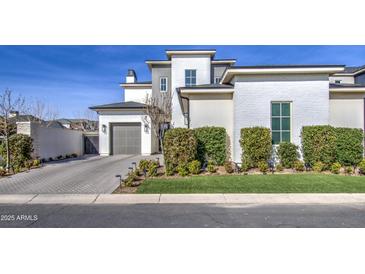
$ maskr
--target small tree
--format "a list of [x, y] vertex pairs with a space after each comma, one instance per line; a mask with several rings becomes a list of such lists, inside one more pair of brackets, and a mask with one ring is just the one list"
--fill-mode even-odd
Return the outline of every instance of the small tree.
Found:
[[170, 92], [166, 92], [158, 96], [147, 96], [145, 102], [146, 106], [145, 108], [146, 114], [150, 117], [151, 123], [151, 128], [153, 132], [158, 138], [160, 147], [163, 154], [163, 143], [164, 135], [166, 131], [171, 120], [172, 112], [172, 97]]
[[9, 141], [10, 136], [15, 132], [15, 127], [16, 127], [15, 123], [12, 123], [10, 119], [12, 118], [11, 113], [15, 110], [19, 112], [23, 111], [25, 106], [25, 102], [24, 98], [20, 96], [13, 98], [11, 90], [7, 89], [0, 95], [0, 135], [2, 138], [5, 145], [6, 157], [6, 171], [8, 172], [10, 168], [11, 164], [10, 150]]

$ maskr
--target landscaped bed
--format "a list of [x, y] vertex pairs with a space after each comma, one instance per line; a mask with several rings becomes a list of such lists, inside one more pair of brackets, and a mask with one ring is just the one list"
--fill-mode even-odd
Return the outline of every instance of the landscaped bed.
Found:
[[276, 174], [272, 175], [223, 175], [201, 176], [195, 176], [183, 178], [153, 178], [145, 180], [138, 188], [137, 193], [365, 193], [365, 177], [357, 176], [325, 175], [327, 174]]

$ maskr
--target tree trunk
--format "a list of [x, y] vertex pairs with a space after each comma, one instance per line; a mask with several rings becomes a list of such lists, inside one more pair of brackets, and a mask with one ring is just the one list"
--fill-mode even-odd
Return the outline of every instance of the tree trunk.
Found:
[[5, 136], [6, 152], [7, 156], [6, 163], [6, 171], [9, 172], [10, 168], [10, 156], [9, 141], [8, 135]]

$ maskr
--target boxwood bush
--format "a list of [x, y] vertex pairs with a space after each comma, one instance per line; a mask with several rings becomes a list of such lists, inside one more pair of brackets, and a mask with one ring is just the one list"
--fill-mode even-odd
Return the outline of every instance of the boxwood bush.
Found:
[[203, 163], [208, 160], [212, 160], [219, 165], [223, 165], [226, 159], [227, 151], [227, 134], [225, 128], [221, 127], [203, 127], [194, 129], [194, 133], [196, 137], [197, 141], [197, 157], [200, 162]]
[[336, 136], [336, 159], [341, 165], [346, 166], [350, 165], [354, 166], [361, 162], [363, 158], [363, 133], [361, 129], [347, 128], [335, 128]]
[[240, 143], [242, 150], [242, 164], [248, 165], [248, 167], [258, 167], [259, 162], [267, 162], [271, 156], [272, 150], [272, 143], [270, 129], [262, 127], [253, 127], [249, 128], [241, 128], [241, 136]]
[[175, 170], [178, 165], [186, 165], [190, 162], [196, 159], [197, 149], [197, 141], [195, 136], [193, 130], [185, 128], [176, 128], [166, 131], [163, 142], [164, 150], [164, 157], [166, 168], [170, 176]]
[[281, 165], [286, 168], [293, 168], [295, 163], [298, 159], [299, 157], [298, 148], [295, 144], [287, 142], [282, 142], [283, 143], [280, 143], [278, 149], [277, 147], [277, 151], [280, 161]]
[[330, 126], [324, 125], [326, 126], [304, 126], [302, 129], [302, 146], [304, 161], [312, 166], [317, 162], [322, 162], [325, 166], [325, 168], [330, 168], [331, 164], [335, 162], [336, 156], [336, 133], [334, 128]]

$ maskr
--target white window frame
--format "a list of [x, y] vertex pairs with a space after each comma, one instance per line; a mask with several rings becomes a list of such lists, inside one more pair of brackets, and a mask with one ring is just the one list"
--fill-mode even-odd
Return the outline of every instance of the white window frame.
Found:
[[[185, 86], [188, 87], [195, 86], [197, 81], [197, 70], [195, 69], [185, 69], [184, 74]], [[195, 77], [191, 76], [193, 75], [187, 76], [186, 77], [186, 72], [188, 71], [195, 71]], [[190, 79], [190, 84], [188, 85], [186, 80], [187, 78]], [[195, 79], [195, 83], [193, 85], [192, 83], [192, 79]]]
[[[280, 143], [282, 142], [282, 137], [281, 132], [285, 132], [289, 131], [289, 142], [291, 143], [293, 139], [292, 140], [293, 128], [293, 112], [292, 101], [271, 101], [270, 104], [270, 129], [272, 133], [275, 132], [280, 132]], [[280, 118], [280, 130], [273, 130], [272, 127], [272, 117], [273, 119], [272, 110], [272, 104], [275, 103], [279, 103], [280, 105], [280, 115], [278, 116], [274, 116], [274, 118]], [[290, 112], [290, 116], [283, 116], [282, 113], [281, 103], [288, 103], [289, 105]], [[290, 120], [290, 130], [282, 130], [281, 119], [282, 118], [289, 118]], [[278, 146], [279, 144], [273, 144], [274, 146]]]
[[[160, 78], [159, 86], [160, 88], [160, 92], [167, 92], [168, 90], [168, 77], [163, 76], [161, 77]], [[162, 80], [166, 80], [165, 86], [165, 90], [162, 89]]]
[[221, 77], [217, 76], [214, 78], [214, 83], [217, 84], [219, 84], [221, 79]]

